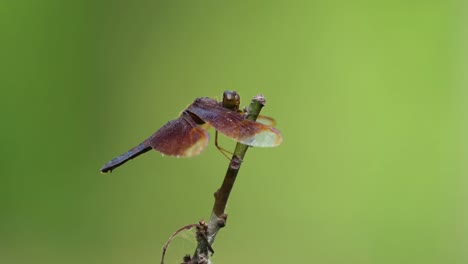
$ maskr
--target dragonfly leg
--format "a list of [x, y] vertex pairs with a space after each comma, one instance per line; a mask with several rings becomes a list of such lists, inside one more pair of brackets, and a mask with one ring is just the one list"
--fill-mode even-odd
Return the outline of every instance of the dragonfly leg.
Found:
[[228, 155], [228, 154], [233, 155], [233, 153], [225, 149], [220, 146], [219, 147], [218, 140], [218, 132], [216, 129], [215, 134], [215, 145], [218, 150], [228, 159], [231, 160], [231, 159]]

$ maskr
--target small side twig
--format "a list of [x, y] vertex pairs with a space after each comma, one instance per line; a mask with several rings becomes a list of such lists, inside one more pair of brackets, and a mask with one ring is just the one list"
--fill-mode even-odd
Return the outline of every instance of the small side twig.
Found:
[[176, 236], [182, 231], [187, 230], [189, 230], [198, 225], [196, 224], [190, 224], [180, 228], [173, 233], [166, 242], [163, 248], [163, 251], [161, 260], [161, 264], [165, 264], [164, 263], [165, 254], [170, 244], [175, 237]]

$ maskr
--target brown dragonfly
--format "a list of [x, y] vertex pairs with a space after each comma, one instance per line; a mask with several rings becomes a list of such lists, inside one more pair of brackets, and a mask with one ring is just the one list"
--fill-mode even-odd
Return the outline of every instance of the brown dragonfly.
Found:
[[[123, 154], [111, 160], [101, 168], [101, 172], [106, 173], [122, 165], [126, 162], [152, 149], [158, 151], [164, 155], [179, 157], [191, 157], [199, 154], [208, 146], [209, 136], [206, 124], [213, 126], [216, 131], [216, 137], [215, 144], [220, 149], [217, 143], [217, 131], [236, 141], [252, 147], [271, 147], [278, 146], [282, 141], [282, 136], [279, 131], [268, 125], [245, 119], [245, 113], [239, 110], [240, 101], [240, 97], [236, 91], [224, 91], [222, 102], [206, 97], [198, 98], [182, 112], [178, 118], [170, 121], [142, 143]], [[274, 123], [274, 120], [265, 117], [266, 123]]]

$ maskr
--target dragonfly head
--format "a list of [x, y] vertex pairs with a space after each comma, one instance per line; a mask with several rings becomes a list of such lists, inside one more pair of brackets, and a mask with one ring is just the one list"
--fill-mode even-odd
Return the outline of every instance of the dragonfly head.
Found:
[[235, 91], [228, 90], [223, 93], [223, 99], [222, 103], [223, 107], [230, 109], [234, 111], [238, 111], [239, 109], [240, 102], [240, 98], [239, 94]]

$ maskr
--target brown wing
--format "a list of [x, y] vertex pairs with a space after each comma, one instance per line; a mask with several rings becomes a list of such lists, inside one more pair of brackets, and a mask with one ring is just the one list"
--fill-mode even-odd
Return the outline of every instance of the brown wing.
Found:
[[219, 105], [215, 100], [207, 98], [199, 98], [193, 102], [186, 110], [213, 126], [216, 130], [237, 141], [250, 146], [259, 147], [274, 147], [282, 143], [282, 137], [279, 131], [269, 126], [256, 122], [245, 119], [242, 115], [237, 112], [227, 109]]
[[181, 157], [189, 157], [197, 155], [203, 150], [205, 149], [209, 141], [209, 135], [207, 131], [195, 124], [186, 113], [183, 113], [180, 118], [170, 121], [149, 138], [149, 140], [151, 147], [165, 155]]

